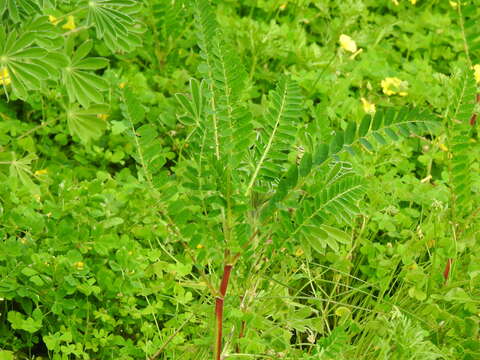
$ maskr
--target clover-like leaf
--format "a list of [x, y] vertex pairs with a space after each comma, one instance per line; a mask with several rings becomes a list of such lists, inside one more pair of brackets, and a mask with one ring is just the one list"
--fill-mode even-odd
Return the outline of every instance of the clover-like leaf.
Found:
[[82, 106], [86, 108], [92, 103], [98, 104], [103, 102], [103, 98], [102, 91], [107, 89], [107, 83], [99, 76], [87, 71], [100, 69], [108, 65], [108, 60], [96, 57], [85, 58], [92, 48], [92, 41], [87, 41], [80, 45], [71, 58], [68, 66], [63, 69], [63, 78], [69, 98], [70, 102], [78, 101]]
[[88, 142], [93, 139], [97, 139], [105, 131], [107, 123], [105, 117], [109, 110], [108, 105], [96, 104], [86, 109], [75, 107], [73, 107], [67, 110], [67, 123], [70, 131], [73, 135], [77, 135], [82, 142]]

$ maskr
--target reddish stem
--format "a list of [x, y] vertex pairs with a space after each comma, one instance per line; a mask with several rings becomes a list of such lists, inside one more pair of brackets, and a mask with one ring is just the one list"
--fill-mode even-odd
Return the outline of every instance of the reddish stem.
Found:
[[215, 353], [216, 355], [215, 360], [221, 360], [222, 345], [223, 333], [223, 318], [224, 300], [226, 293], [231, 272], [233, 265], [231, 264], [226, 264], [224, 267], [223, 276], [220, 285], [219, 294], [216, 298], [215, 310], [216, 322], [216, 349]]
[[216, 348], [215, 352], [216, 354], [216, 360], [220, 360], [221, 358], [222, 345], [223, 329], [223, 311], [224, 299], [217, 296], [216, 301], [215, 311], [216, 317], [216, 326], [217, 330], [216, 335]]
[[[243, 320], [242, 321], [241, 327], [238, 339], [240, 340], [240, 339], [244, 337], [246, 326], [246, 322], [247, 321]], [[240, 348], [238, 344], [237, 343], [236, 352], [238, 353], [240, 352]]]
[[[477, 114], [476, 113], [472, 114], [472, 115], [470, 119], [470, 122], [469, 122], [471, 126], [474, 126], [476, 123], [477, 118]], [[479, 92], [476, 96], [476, 102], [479, 103], [480, 103], [480, 94]]]
[[453, 259], [449, 258], [445, 266], [443, 275], [446, 283], [449, 277], [450, 270], [451, 268], [452, 260]]

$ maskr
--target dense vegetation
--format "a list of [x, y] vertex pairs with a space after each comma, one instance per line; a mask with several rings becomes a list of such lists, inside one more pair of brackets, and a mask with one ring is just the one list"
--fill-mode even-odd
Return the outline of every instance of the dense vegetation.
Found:
[[454, 359], [480, 359], [480, 151], [477, 114], [480, 110], [480, 9], [475, 0], [463, 2], [428, 0], [241, 0], [0, 0], [0, 360], [25, 359]]

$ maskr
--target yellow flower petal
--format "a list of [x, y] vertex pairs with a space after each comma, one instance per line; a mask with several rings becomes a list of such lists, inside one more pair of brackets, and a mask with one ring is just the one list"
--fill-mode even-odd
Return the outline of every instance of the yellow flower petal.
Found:
[[477, 64], [473, 66], [474, 72], [474, 77], [476, 82], [479, 83], [480, 83], [480, 64]]
[[350, 36], [343, 34], [341, 34], [339, 40], [340, 46], [345, 50], [349, 52], [354, 53], [357, 51], [357, 46], [355, 42]]
[[62, 29], [69, 30], [74, 30], [76, 27], [74, 19], [75, 18], [71, 15], [70, 14], [67, 18], [67, 22], [62, 26]]
[[368, 114], [374, 114], [376, 110], [376, 108], [375, 104], [371, 103], [367, 100], [365, 98], [361, 98], [361, 101], [363, 106], [363, 110]]
[[453, 1], [449, 1], [450, 6], [455, 9], [458, 7], [458, 2]]
[[411, 4], [414, 5], [417, 3], [417, 0], [410, 0]]
[[198, 249], [201, 249], [205, 247], [203, 246], [205, 245], [199, 244], [195, 247]]
[[397, 94], [401, 96], [407, 96], [408, 94], [406, 90], [408, 86], [408, 82], [395, 77], [388, 77], [381, 81], [381, 85], [383, 93], [389, 96]]
[[442, 143], [441, 143], [438, 145], [441, 150], [447, 152], [448, 152], [448, 147]]
[[122, 82], [119, 84], [119, 88], [121, 89], [125, 88], [126, 84], [126, 82]]
[[299, 248], [296, 249], [295, 254], [297, 256], [302, 256], [304, 254], [304, 250], [303, 249], [299, 247]]
[[44, 175], [48, 173], [48, 169], [43, 169], [35, 171], [34, 175]]
[[84, 265], [86, 265], [81, 261], [77, 261], [79, 262], [76, 262], [72, 265], [79, 270], [83, 270], [84, 269]]
[[58, 21], [58, 18], [52, 15], [49, 15], [48, 18], [50, 23], [51, 23], [56, 26], [60, 21], [59, 19]]
[[98, 118], [105, 121], [109, 118], [110, 115], [108, 114], [97, 114], [97, 118]]
[[0, 85], [8, 85], [11, 83], [11, 79], [9, 75], [9, 73], [7, 67], [3, 67], [1, 68], [0, 69]]

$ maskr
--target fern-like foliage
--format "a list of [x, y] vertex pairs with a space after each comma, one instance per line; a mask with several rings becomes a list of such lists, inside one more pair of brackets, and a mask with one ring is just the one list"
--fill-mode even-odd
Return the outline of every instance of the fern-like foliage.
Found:
[[331, 333], [328, 337], [321, 338], [317, 345], [318, 349], [317, 351], [318, 359], [327, 360], [331, 360], [338, 359], [344, 353], [345, 349], [348, 345], [348, 336], [344, 327], [336, 327]]
[[286, 78], [282, 78], [279, 82], [275, 91], [271, 93], [270, 100], [270, 107], [264, 119], [264, 127], [260, 130], [261, 140], [256, 145], [257, 156], [255, 159], [255, 169], [251, 177], [247, 187], [247, 192], [250, 191], [256, 180], [259, 175], [269, 179], [277, 179], [279, 174], [283, 169], [289, 152], [295, 140], [295, 136], [297, 132], [296, 121], [301, 113], [302, 109], [302, 98], [300, 90], [296, 83]]
[[159, 30], [159, 34], [162, 40], [166, 41], [172, 38], [179, 36], [185, 26], [185, 24], [191, 14], [191, 8], [188, 0], [172, 0], [167, 1], [162, 1], [158, 3], [155, 3], [152, 10], [156, 21], [156, 26]]
[[[203, 64], [199, 68], [204, 80], [200, 82], [192, 80], [190, 84], [190, 95], [177, 94], [178, 102], [184, 113], [180, 119], [187, 127], [188, 151], [183, 149], [176, 172], [184, 190], [182, 205], [193, 200], [201, 207], [201, 215], [191, 222], [207, 223], [217, 239], [223, 237], [223, 243], [236, 245], [243, 244], [254, 235], [267, 237], [280, 247], [287, 242], [299, 241], [323, 252], [327, 246], [335, 250], [342, 244], [349, 244], [350, 236], [337, 228], [338, 224], [350, 224], [359, 212], [358, 203], [365, 191], [362, 179], [356, 175], [345, 157], [358, 154], [414, 134], [434, 133], [440, 124], [436, 117], [413, 109], [381, 109], [373, 116], [366, 116], [360, 123], [350, 122], [345, 130], [337, 131], [327, 143], [312, 139], [312, 145], [296, 163], [290, 155], [298, 133], [298, 120], [302, 114], [302, 91], [295, 82], [283, 75], [270, 95], [268, 108], [263, 117], [255, 120], [256, 130], [252, 125], [252, 115], [247, 111], [248, 105], [244, 95], [247, 84], [245, 72], [238, 58], [221, 33], [213, 11], [207, 0], [195, 0], [193, 9]], [[207, 234], [193, 231], [191, 225], [182, 233], [185, 237], [208, 243]], [[180, 212], [182, 218], [177, 221], [184, 221], [185, 214]]]
[[143, 122], [145, 115], [145, 111], [130, 89], [127, 86], [122, 93], [123, 100], [124, 102], [121, 107], [122, 112], [129, 126], [127, 133], [130, 137], [135, 145], [137, 152], [134, 156], [135, 160], [139, 166], [138, 171], [139, 177], [145, 180], [152, 188], [157, 189], [161, 188], [165, 181], [165, 171], [163, 168], [166, 162], [167, 155], [159, 139], [159, 135], [156, 127], [152, 124], [139, 125]]
[[452, 99], [453, 107], [452, 111], [447, 115], [448, 127], [449, 130], [448, 135], [449, 147], [451, 152], [450, 169], [450, 183], [452, 187], [452, 202], [451, 206], [454, 211], [457, 218], [461, 218], [465, 215], [471, 212], [474, 205], [474, 197], [472, 191], [471, 171], [472, 167], [474, 152], [472, 151], [475, 144], [472, 140], [472, 125], [469, 121], [474, 113], [476, 98], [476, 89], [475, 82], [472, 76], [468, 71], [460, 76], [460, 82]]
[[366, 115], [359, 125], [350, 121], [345, 130], [337, 131], [328, 142], [321, 142], [316, 145], [313, 152], [304, 154], [299, 165], [294, 165], [283, 175], [275, 194], [270, 201], [269, 207], [274, 207], [276, 203], [280, 201], [293, 189], [300, 189], [308, 182], [319, 177], [309, 176], [314, 169], [318, 175], [320, 168], [333, 159], [337, 161], [344, 152], [354, 156], [360, 154], [362, 150], [374, 151], [376, 146], [382, 146], [391, 141], [396, 141], [414, 134], [421, 135], [427, 133], [431, 134], [437, 132], [441, 123], [434, 115], [414, 109], [379, 109], [374, 116]]
[[340, 180], [326, 186], [323, 189], [318, 195], [316, 194], [302, 202], [302, 206], [295, 211], [294, 223], [291, 235], [293, 237], [299, 235], [300, 239], [304, 239], [318, 251], [323, 251], [327, 245], [334, 250], [338, 250], [338, 243], [349, 243], [350, 238], [346, 233], [326, 224], [329, 219], [335, 219], [336, 224], [349, 224], [351, 221], [360, 211], [357, 205], [358, 201], [363, 197], [365, 190], [363, 179], [357, 176], [345, 176]]
[[461, 14], [463, 18], [464, 22], [464, 27], [465, 35], [469, 50], [470, 55], [478, 57], [478, 54], [480, 54], [480, 34], [478, 30], [478, 24], [480, 20], [480, 9], [476, 3], [473, 0], [470, 4], [461, 7]]
[[208, 113], [202, 126], [202, 130], [207, 136], [213, 139], [212, 149], [204, 149], [208, 152], [211, 151], [217, 160], [224, 159], [235, 168], [245, 158], [248, 146], [251, 142], [251, 115], [240, 101], [246, 86], [246, 73], [237, 55], [229, 44], [225, 42], [215, 16], [207, 0], [196, 0], [194, 10], [198, 41], [204, 62], [200, 69], [206, 82]]

